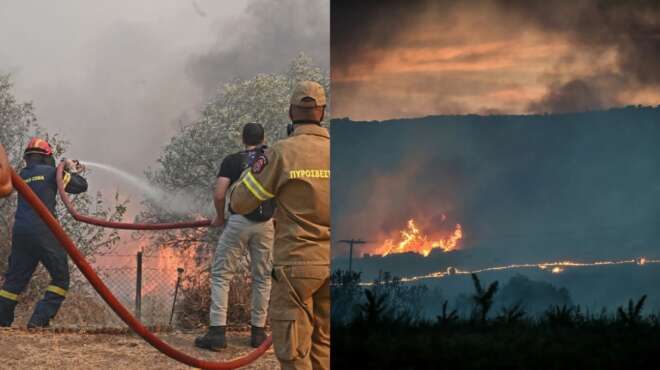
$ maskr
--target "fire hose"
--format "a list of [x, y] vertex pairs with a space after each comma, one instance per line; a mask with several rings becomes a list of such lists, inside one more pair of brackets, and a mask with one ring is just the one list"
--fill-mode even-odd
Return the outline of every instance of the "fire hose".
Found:
[[[131, 314], [117, 299], [110, 290], [100, 278], [63, 229], [57, 220], [39, 198], [12, 168], [11, 176], [14, 188], [33, 208], [53, 233], [56, 238], [64, 248], [82, 273], [104, 300], [112, 309], [133, 331], [139, 335], [152, 346], [169, 357], [190, 366], [206, 369], [221, 370], [235, 369], [246, 365], [254, 361], [265, 353], [272, 343], [271, 335], [257, 349], [242, 357], [223, 362], [215, 362], [199, 359], [186, 354], [172, 347], [154, 334]], [[151, 230], [164, 229], [163, 224], [157, 225], [138, 225], [131, 229], [147, 229]], [[169, 228], [184, 227], [197, 227], [202, 225], [190, 226], [194, 223], [185, 223], [181, 224], [166, 224]], [[95, 220], [95, 225], [111, 227], [117, 223], [107, 222], [100, 220]], [[62, 194], [62, 184], [61, 174], [63, 170], [61, 164], [58, 170], [58, 185]], [[119, 226], [127, 226], [120, 223]]]
[[74, 219], [81, 222], [109, 228], [131, 230], [160, 230], [175, 229], [190, 228], [207, 227], [211, 224], [211, 220], [200, 220], [183, 222], [169, 223], [158, 223], [152, 224], [117, 222], [109, 221], [92, 217], [78, 213], [68, 195], [65, 191], [65, 187], [63, 179], [64, 169], [64, 163], [60, 163], [57, 169], [56, 177], [59, 194], [65, 206]]

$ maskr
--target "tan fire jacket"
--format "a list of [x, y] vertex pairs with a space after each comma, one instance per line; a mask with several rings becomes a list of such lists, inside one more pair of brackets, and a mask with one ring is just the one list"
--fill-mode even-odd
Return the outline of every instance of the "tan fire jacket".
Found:
[[251, 169], [246, 170], [231, 193], [230, 199], [232, 210], [237, 213], [246, 214], [255, 209], [259, 203], [275, 197], [277, 205], [275, 216], [276, 227], [274, 249], [274, 265], [330, 265], [330, 141], [327, 129], [313, 124], [298, 126], [292, 136], [273, 145], [263, 156], [256, 159]]

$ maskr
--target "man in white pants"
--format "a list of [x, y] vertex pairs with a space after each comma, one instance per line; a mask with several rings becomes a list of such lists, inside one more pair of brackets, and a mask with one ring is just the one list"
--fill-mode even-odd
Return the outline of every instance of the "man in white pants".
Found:
[[252, 213], [246, 215], [234, 214], [228, 206], [229, 215], [225, 221], [225, 195], [228, 189], [241, 175], [246, 168], [251, 167], [254, 160], [260, 156], [265, 148], [263, 127], [256, 123], [249, 123], [244, 126], [242, 135], [245, 150], [228, 156], [223, 160], [219, 173], [214, 196], [214, 202], [217, 214], [212, 226], [225, 225], [216, 250], [211, 271], [211, 293], [210, 324], [208, 332], [195, 340], [195, 346], [216, 351], [227, 347], [225, 336], [228, 306], [228, 295], [232, 278], [240, 264], [246, 248], [249, 254], [252, 281], [251, 312], [251, 346], [258, 347], [266, 338], [265, 329], [271, 284], [272, 254], [274, 227], [272, 218], [275, 206], [273, 201], [264, 202]]

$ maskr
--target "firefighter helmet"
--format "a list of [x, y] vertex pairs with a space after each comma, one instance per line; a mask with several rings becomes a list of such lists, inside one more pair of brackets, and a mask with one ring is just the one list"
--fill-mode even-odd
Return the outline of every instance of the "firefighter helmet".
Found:
[[39, 154], [43, 154], [49, 156], [53, 154], [52, 148], [49, 143], [45, 140], [37, 137], [33, 137], [29, 142], [25, 150], [25, 154], [30, 154], [34, 153]]

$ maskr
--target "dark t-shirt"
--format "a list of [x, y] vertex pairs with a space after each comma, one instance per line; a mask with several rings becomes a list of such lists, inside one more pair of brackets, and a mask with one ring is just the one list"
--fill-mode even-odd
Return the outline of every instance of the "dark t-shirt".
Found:
[[218, 175], [218, 177], [224, 177], [230, 179], [230, 185], [237, 181], [244, 170], [247, 168], [248, 164], [246, 152], [240, 152], [233, 154], [229, 155], [222, 161]]

